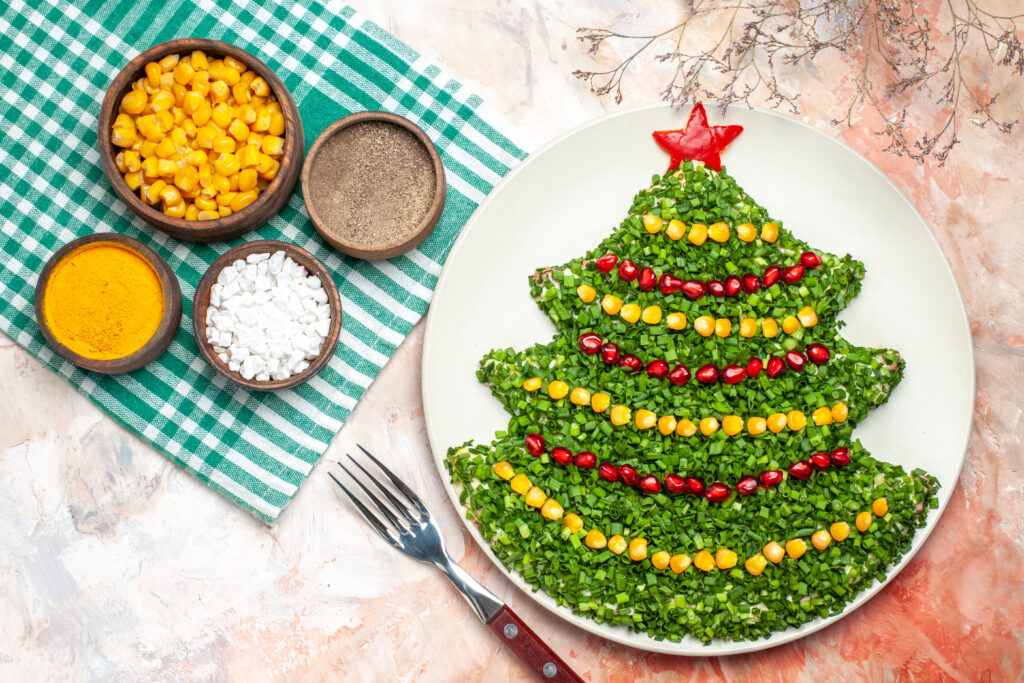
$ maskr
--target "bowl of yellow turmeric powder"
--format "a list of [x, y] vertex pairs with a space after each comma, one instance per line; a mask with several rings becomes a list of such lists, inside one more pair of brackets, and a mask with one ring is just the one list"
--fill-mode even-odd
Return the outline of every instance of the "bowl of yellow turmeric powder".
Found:
[[299, 112], [288, 89], [270, 68], [248, 52], [228, 43], [200, 38], [186, 38], [158, 44], [131, 60], [110, 84], [100, 109], [98, 137], [103, 168], [116, 194], [140, 217], [155, 228], [180, 239], [199, 241], [225, 240], [242, 235], [266, 222], [288, 202], [300, 175], [304, 150], [304, 134]]
[[107, 374], [118, 374], [136, 370], [153, 361], [167, 349], [181, 324], [182, 300], [179, 282], [166, 262], [151, 249], [133, 238], [118, 234], [94, 234], [71, 241], [55, 253], [47, 263], [40, 275], [35, 294], [35, 314], [43, 336], [54, 351], [67, 360], [84, 369]]

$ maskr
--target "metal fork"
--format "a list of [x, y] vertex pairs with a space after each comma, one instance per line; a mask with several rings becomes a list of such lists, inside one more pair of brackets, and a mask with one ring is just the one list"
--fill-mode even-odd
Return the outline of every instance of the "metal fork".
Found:
[[[350, 455], [346, 455], [356, 471], [351, 470], [341, 462], [336, 463], [362, 491], [375, 509], [376, 513], [332, 473], [327, 473], [347, 496], [374, 530], [390, 544], [408, 556], [439, 568], [459, 590], [484, 623], [507, 645], [543, 680], [558, 681], [582, 681], [509, 607], [452, 560], [447, 551], [435, 520], [417, 495], [402, 481], [362, 446], [357, 447], [378, 467], [383, 476], [375, 476]], [[366, 483], [372, 481], [375, 493]]]

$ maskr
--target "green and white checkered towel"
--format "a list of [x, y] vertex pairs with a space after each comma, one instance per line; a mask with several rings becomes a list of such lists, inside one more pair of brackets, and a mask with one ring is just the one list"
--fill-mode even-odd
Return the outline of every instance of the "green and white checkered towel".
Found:
[[[482, 101], [379, 27], [361, 18], [349, 7], [306, 0], [289, 7], [252, 0], [134, 0], [70, 2], [63, 0], [5, 0], [0, 11], [0, 166], [6, 171], [0, 179], [0, 330], [64, 377], [103, 409], [209, 485], [268, 523], [276, 520], [364, 392], [428, 306], [442, 263], [465, 221], [489, 191], [525, 154], [481, 113]], [[407, 116], [433, 138], [447, 170], [448, 194], [444, 214], [430, 237], [417, 249], [389, 261], [369, 262], [345, 257], [328, 246], [315, 234], [298, 193], [269, 224], [236, 241], [207, 245], [182, 242], [149, 228], [115, 197], [103, 173], [97, 150], [97, 122], [100, 103], [110, 82], [127, 61], [154, 44], [186, 36], [205, 36], [239, 45], [267, 63], [286, 83], [301, 110], [308, 146], [329, 123], [354, 110], [385, 110]], [[190, 323], [193, 290], [209, 264], [230, 246], [252, 239], [282, 239], [308, 249], [332, 270], [343, 298], [344, 324], [337, 354], [320, 375], [298, 389], [274, 394], [250, 393], [217, 376], [198, 354]], [[132, 235], [160, 252], [179, 277], [184, 298], [183, 322], [169, 351], [146, 368], [120, 377], [83, 372], [53, 353], [43, 340], [33, 313], [34, 289], [44, 262], [66, 242], [83, 235], [110, 231]]]

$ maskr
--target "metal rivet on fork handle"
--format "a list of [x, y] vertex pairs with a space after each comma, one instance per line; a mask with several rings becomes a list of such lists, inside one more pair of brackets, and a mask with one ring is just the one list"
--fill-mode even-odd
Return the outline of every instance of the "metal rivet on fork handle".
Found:
[[503, 630], [504, 636], [510, 639], [515, 638], [518, 634], [518, 627], [514, 624], [506, 624]]

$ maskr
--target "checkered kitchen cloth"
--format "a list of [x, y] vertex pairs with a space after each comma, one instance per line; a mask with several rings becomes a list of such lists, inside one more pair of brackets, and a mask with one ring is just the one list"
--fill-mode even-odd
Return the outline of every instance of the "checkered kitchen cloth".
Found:
[[[0, 329], [117, 419], [200, 479], [267, 523], [276, 520], [371, 382], [428, 307], [445, 256], [467, 218], [493, 187], [525, 154], [496, 128], [481, 110], [482, 102], [408, 47], [346, 6], [307, 0], [295, 4], [237, 0], [84, 0], [5, 0], [0, 5], [0, 211]], [[97, 116], [106, 88], [126, 62], [155, 43], [186, 36], [204, 36], [237, 44], [268, 64], [286, 83], [301, 110], [308, 146], [328, 124], [351, 111], [386, 110], [411, 118], [433, 138], [447, 170], [448, 190], [446, 211], [430, 237], [417, 249], [389, 261], [371, 262], [349, 258], [328, 247], [314, 232], [299, 194], [267, 225], [236, 241], [207, 245], [182, 242], [149, 228], [115, 197], [103, 173], [97, 151]], [[217, 376], [199, 355], [191, 330], [191, 301], [196, 284], [211, 262], [231, 246], [251, 239], [279, 239], [298, 244], [316, 255], [334, 274], [343, 298], [344, 324], [337, 354], [319, 376], [297, 389], [276, 394], [250, 393]], [[81, 371], [52, 352], [41, 335], [33, 311], [34, 288], [45, 261], [64, 244], [81, 235], [110, 231], [128, 234], [151, 246], [167, 260], [180, 279], [184, 300], [183, 322], [168, 352], [144, 369], [118, 377]]]

